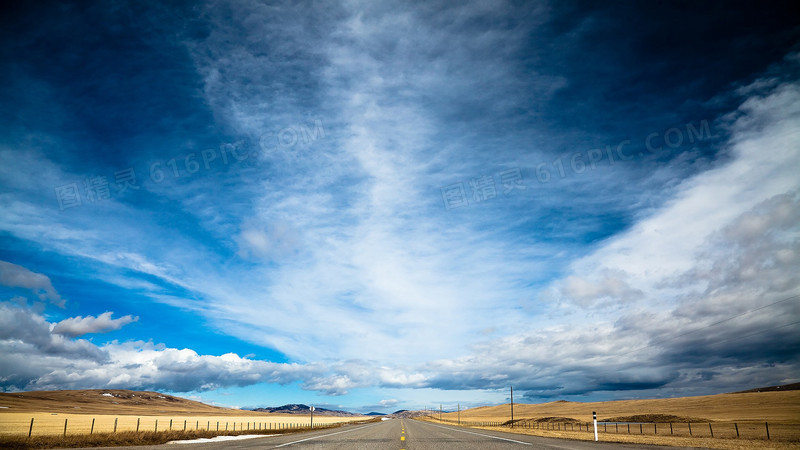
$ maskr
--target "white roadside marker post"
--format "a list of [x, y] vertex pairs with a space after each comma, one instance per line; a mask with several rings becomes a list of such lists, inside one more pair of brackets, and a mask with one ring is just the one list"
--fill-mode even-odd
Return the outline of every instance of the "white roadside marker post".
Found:
[[596, 412], [593, 411], [593, 416], [594, 436], [594, 441], [598, 441], [598, 437], [597, 420]]
[[310, 409], [310, 428], [314, 429], [313, 428], [313, 413], [315, 409], [314, 406], [312, 406], [308, 409]]

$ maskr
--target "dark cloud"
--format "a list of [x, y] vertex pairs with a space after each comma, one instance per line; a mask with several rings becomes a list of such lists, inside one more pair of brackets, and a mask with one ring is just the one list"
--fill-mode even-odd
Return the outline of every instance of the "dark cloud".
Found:
[[31, 290], [43, 300], [47, 300], [56, 305], [63, 307], [65, 302], [54, 288], [51, 283], [50, 279], [45, 275], [33, 272], [24, 267], [5, 261], [0, 261], [0, 285], [16, 288], [17, 287], [23, 288]]

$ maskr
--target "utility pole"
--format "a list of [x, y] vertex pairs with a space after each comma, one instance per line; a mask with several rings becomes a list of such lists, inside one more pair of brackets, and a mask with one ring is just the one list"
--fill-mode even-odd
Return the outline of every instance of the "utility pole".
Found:
[[441, 422], [442, 418], [442, 404], [440, 404], [440, 410], [439, 419]]
[[458, 423], [460, 426], [460, 403], [459, 402], [457, 407], [458, 409]]
[[513, 386], [511, 386], [511, 427], [513, 427], [514, 416], [513, 407], [514, 407], [513, 402]]

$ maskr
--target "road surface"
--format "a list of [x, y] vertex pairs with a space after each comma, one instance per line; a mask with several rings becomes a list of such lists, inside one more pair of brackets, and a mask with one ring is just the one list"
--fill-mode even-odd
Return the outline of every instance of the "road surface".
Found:
[[138, 449], [181, 450], [254, 449], [270, 449], [303, 450], [318, 449], [333, 450], [337, 449], [346, 450], [360, 449], [369, 450], [423, 450], [468, 449], [483, 450], [525, 449], [559, 450], [572, 449], [578, 450], [615, 449], [676, 449], [677, 447], [648, 446], [640, 444], [621, 444], [536, 437], [519, 434], [443, 425], [406, 419], [393, 419], [386, 421], [366, 424], [346, 426], [339, 428], [248, 439], [197, 444], [169, 444], [164, 446], [135, 447]]

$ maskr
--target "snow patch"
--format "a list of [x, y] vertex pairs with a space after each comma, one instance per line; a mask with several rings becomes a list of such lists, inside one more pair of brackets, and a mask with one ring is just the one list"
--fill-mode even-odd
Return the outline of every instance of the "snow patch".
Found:
[[103, 393], [100, 395], [107, 397], [114, 397], [114, 394], [108, 393]]
[[250, 435], [228, 436], [219, 436], [212, 438], [203, 438], [191, 440], [183, 440], [171, 441], [166, 444], [192, 444], [224, 441], [237, 440], [249, 439], [263, 437], [277, 436], [280, 434], [271, 434], [269, 435]]

